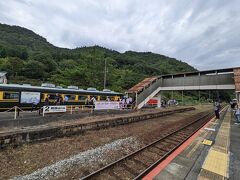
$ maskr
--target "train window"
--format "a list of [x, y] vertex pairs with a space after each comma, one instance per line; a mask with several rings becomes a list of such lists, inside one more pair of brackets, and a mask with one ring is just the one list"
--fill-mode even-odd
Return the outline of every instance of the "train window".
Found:
[[53, 100], [57, 99], [57, 95], [55, 94], [47, 94], [49, 95], [49, 99], [52, 100]]
[[78, 100], [82, 101], [80, 100], [84, 100], [88, 97], [79, 95], [78, 98]]
[[65, 95], [68, 99], [69, 100], [75, 100], [76, 96], [77, 95]]
[[4, 92], [3, 97], [3, 99], [18, 99], [19, 97], [19, 93], [17, 92]]
[[44, 94], [41, 93], [40, 97], [42, 101], [43, 99], [44, 101]]

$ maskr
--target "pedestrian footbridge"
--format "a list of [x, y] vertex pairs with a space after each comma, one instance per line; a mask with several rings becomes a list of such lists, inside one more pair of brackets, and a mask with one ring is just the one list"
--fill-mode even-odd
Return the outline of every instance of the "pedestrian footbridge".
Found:
[[173, 91], [196, 90], [235, 90], [239, 100], [240, 84], [240, 66], [235, 68], [219, 69], [214, 70], [200, 71], [186, 73], [174, 74], [159, 76], [144, 79], [144, 80], [133, 87], [129, 89], [127, 93], [132, 94], [136, 97], [136, 108], [140, 109], [153, 97], [160, 93], [162, 91]]

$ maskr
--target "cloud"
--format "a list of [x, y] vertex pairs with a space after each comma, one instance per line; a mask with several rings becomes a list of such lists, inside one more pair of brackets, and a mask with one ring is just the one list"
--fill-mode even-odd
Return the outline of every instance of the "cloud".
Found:
[[96, 44], [123, 52], [127, 50], [144, 51], [150, 51], [177, 58], [190, 64], [199, 69], [210, 69], [239, 66], [238, 58], [240, 55], [240, 37], [239, 33], [240, 25], [240, 12], [238, 9], [240, 2], [236, 0], [227, 1], [225, 0], [213, 0], [205, 1], [199, 0], [193, 1], [189, 0], [179, 1], [180, 0], [164, 1], [152, 0], [150, 4], [148, 0], [107, 0], [103, 1], [91, 0], [74, 0], [70, 1], [60, 0], [10, 0], [6, 1], [0, 1], [0, 23], [19, 25], [28, 28], [48, 39], [48, 41], [57, 46], [71, 48], [94, 45]]

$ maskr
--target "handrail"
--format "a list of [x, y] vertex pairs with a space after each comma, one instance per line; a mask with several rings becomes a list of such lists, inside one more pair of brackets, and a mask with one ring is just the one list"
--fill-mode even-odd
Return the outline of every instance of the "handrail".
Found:
[[[83, 112], [85, 111], [86, 112], [90, 111], [90, 113], [94, 113], [92, 112], [96, 109], [94, 109], [94, 105], [64, 105], [62, 106], [66, 106], [66, 112], [70, 112], [70, 114], [73, 114], [73, 112], [79, 112], [83, 111]], [[21, 108], [17, 106], [14, 106], [5, 111], [2, 111], [2, 113], [7, 113], [11, 111], [14, 112], [14, 120], [16, 120], [19, 115], [19, 112], [28, 112], [30, 111], [25, 111]], [[120, 108], [119, 110], [124, 110], [131, 109], [129, 110], [133, 109], [133, 105], [135, 104], [131, 103], [133, 104], [129, 104]], [[44, 112], [43, 111], [44, 106], [41, 107], [38, 107], [40, 108], [34, 110], [34, 112], [39, 112], [39, 115]], [[50, 106], [52, 106], [51, 104]]]
[[162, 83], [161, 78], [159, 78], [155, 81], [154, 82], [154, 83], [149, 86], [139, 93], [138, 92], [137, 101], [136, 107], [137, 106], [141, 103], [148, 97], [156, 90], [157, 90], [157, 89], [160, 85]]
[[8, 112], [16, 108], [23, 112], [23, 111], [20, 107], [16, 106], [13, 107], [5, 111], [2, 112]]
[[21, 107], [15, 106], [11, 108], [6, 111], [2, 111], [5, 112], [11, 112], [9, 111], [14, 110], [14, 120], [18, 118], [17, 117], [19, 114], [19, 109], [21, 112], [25, 112], [20, 108]]

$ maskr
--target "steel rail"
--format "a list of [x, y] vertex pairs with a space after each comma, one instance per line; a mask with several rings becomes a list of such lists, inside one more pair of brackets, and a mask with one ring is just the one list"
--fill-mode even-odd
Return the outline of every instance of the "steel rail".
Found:
[[[164, 160], [173, 152], [179, 147], [186, 141], [194, 134], [205, 125], [208, 121], [209, 120], [205, 120], [207, 121], [202, 124], [189, 135], [181, 142], [171, 150], [158, 160], [142, 172], [136, 177], [135, 176], [134, 180], [141, 179], [145, 176], [152, 170], [161, 162]], [[226, 110], [224, 112], [223, 117], [224, 117], [228, 108], [226, 108]], [[211, 115], [209, 118], [211, 119]], [[212, 114], [211, 112], [210, 114]], [[212, 116], [214, 116], [213, 114]]]
[[[155, 144], [171, 136], [188, 127], [189, 127], [194, 124], [200, 121], [200, 120], [207, 119], [205, 123], [201, 124], [200, 127], [195, 130], [194, 133], [202, 127], [203, 125], [207, 123], [207, 120], [212, 116], [209, 116], [213, 113], [209, 113], [205, 115], [192, 122], [189, 123], [173, 132], [172, 132], [149, 144], [136, 151], [125, 156], [116, 161], [113, 162], [101, 168], [96, 171], [93, 172], [88, 175], [81, 178], [79, 178], [83, 180], [88, 179], [100, 174], [102, 172], [106, 170], [127, 159], [128, 158], [129, 158], [136, 154], [141, 152], [147, 148], [154, 145]], [[171, 150], [163, 156], [164, 160], [173, 150]], [[136, 179], [141, 178], [144, 173], [145, 175], [145, 171], [135, 178]], [[185, 139], [188, 139], [193, 133], [190, 133], [192, 134], [188, 137]], [[148, 169], [153, 167], [153, 165], [146, 169]], [[181, 144], [186, 140], [184, 139], [182, 143], [181, 141]], [[177, 147], [173, 149], [175, 150]], [[179, 143], [178, 147], [180, 145]], [[156, 164], [158, 163], [153, 163]]]

